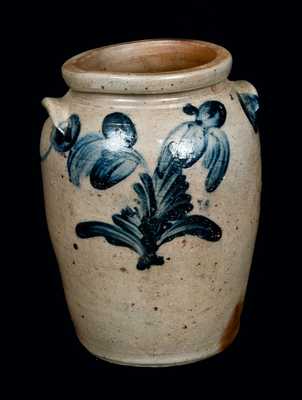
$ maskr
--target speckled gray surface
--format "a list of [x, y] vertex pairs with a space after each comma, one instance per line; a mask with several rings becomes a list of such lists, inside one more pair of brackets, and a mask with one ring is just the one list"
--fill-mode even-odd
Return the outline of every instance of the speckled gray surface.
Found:
[[[214, 221], [222, 228], [222, 238], [215, 243], [187, 235], [164, 244], [157, 253], [165, 259], [165, 264], [141, 271], [136, 268], [137, 254], [125, 247], [114, 246], [101, 237], [83, 240], [76, 235], [75, 226], [81, 221], [93, 220], [111, 223], [111, 216], [127, 206], [135, 206], [136, 197], [131, 186], [139, 180], [140, 166], [128, 177], [107, 190], [96, 190], [86, 177], [78, 188], [70, 182], [66, 165], [66, 154], [52, 151], [42, 165], [46, 213], [51, 238], [60, 268], [67, 302], [79, 339], [90, 352], [101, 358], [124, 364], [148, 366], [161, 366], [182, 364], [206, 358], [222, 350], [229, 345], [237, 334], [253, 252], [258, 223], [261, 185], [261, 168], [259, 139], [242, 108], [236, 92], [257, 93], [247, 81], [234, 82], [224, 79], [232, 63], [228, 54], [222, 66], [220, 59], [210, 61], [218, 72], [205, 80], [207, 64], [203, 65], [203, 81], [196, 77], [196, 67], [180, 72], [195, 90], [171, 92], [165, 88], [172, 82], [177, 71], [163, 74], [166, 82], [161, 94], [131, 94], [131, 85], [125, 76], [120, 79], [120, 88], [127, 93], [86, 93], [87, 78], [92, 79], [90, 85], [110, 87], [112, 73], [103, 71], [100, 78], [97, 71], [87, 77], [83, 71], [74, 72], [68, 78], [71, 86], [74, 79], [82, 92], [71, 90], [56, 103], [51, 98], [44, 101], [50, 115], [44, 126], [41, 139], [41, 155], [48, 149], [51, 127], [73, 114], [79, 115], [81, 120], [81, 137], [91, 132], [99, 132], [103, 118], [114, 111], [127, 114], [135, 124], [138, 136], [135, 147], [144, 157], [150, 168], [154, 170], [164, 141], [171, 130], [183, 122], [193, 120], [182, 112], [187, 103], [199, 105], [208, 100], [221, 102], [228, 113], [223, 128], [227, 135], [230, 148], [230, 159], [227, 171], [222, 181], [215, 191], [208, 193], [204, 186], [208, 171], [198, 164], [184, 171], [187, 178], [194, 211]], [[131, 73], [136, 88], [145, 87], [144, 74]], [[152, 85], [155, 93], [162, 88], [160, 79]], [[144, 41], [144, 48], [151, 42]], [[183, 46], [188, 42], [177, 41]], [[152, 80], [152, 73], [145, 79]], [[170, 42], [169, 46], [179, 46]]]

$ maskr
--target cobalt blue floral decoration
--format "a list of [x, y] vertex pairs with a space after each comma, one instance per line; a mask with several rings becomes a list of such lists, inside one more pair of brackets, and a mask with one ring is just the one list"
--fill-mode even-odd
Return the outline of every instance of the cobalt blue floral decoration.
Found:
[[133, 121], [125, 114], [117, 112], [106, 115], [103, 120], [101, 132], [89, 133], [78, 139], [81, 124], [78, 116], [74, 114], [59, 126], [62, 130], [54, 128], [51, 137], [51, 145], [58, 152], [68, 152], [67, 166], [70, 182], [79, 187], [82, 177], [89, 177], [92, 187], [99, 190], [107, 190], [129, 176], [140, 164], [144, 172], [139, 174], [140, 182], [133, 184], [133, 189], [137, 195], [139, 206], [135, 207], [128, 206], [112, 216], [113, 224], [100, 221], [85, 221], [77, 224], [76, 231], [79, 238], [103, 237], [112, 245], [128, 247], [139, 255], [137, 266], [139, 270], [147, 269], [154, 265], [164, 265], [164, 258], [157, 253], [161, 245], [179, 236], [192, 235], [208, 241], [218, 241], [222, 234], [221, 228], [209, 218], [191, 213], [193, 207], [191, 196], [188, 192], [189, 184], [183, 171], [193, 166], [201, 158], [202, 164], [209, 171], [204, 185], [208, 192], [215, 191], [227, 171], [230, 151], [227, 136], [220, 128], [226, 121], [226, 111], [224, 105], [218, 101], [206, 101], [198, 108], [190, 104], [184, 105], [183, 110], [186, 114], [195, 116], [195, 120], [185, 122], [177, 126], [168, 136], [163, 145], [154, 173], [150, 175], [147, 165], [142, 155], [133, 148], [137, 140], [137, 132]]
[[72, 114], [68, 119], [68, 120], [63, 122], [58, 125], [58, 127], [54, 126], [51, 131], [50, 138], [50, 145], [48, 149], [45, 153], [41, 158], [43, 161], [47, 158], [52, 148], [53, 148], [60, 153], [64, 153], [70, 150], [76, 142], [81, 130], [81, 125], [79, 116], [76, 114]]
[[158, 366], [181, 365], [207, 358], [223, 350], [230, 345], [237, 335], [258, 226], [261, 196], [261, 154], [257, 123], [259, 104], [256, 90], [250, 82], [229, 80], [232, 63], [232, 55], [221, 46], [197, 40], [159, 40], [121, 43], [93, 49], [77, 55], [66, 61], [62, 67], [63, 77], [70, 90], [60, 99], [46, 97], [42, 102], [50, 115], [43, 127], [40, 146], [45, 204], [49, 231], [62, 276], [66, 298], [80, 342], [96, 357], [118, 364], [138, 366]]
[[195, 120], [183, 123], [176, 127], [169, 135], [165, 141], [162, 150], [158, 167], [158, 172], [160, 176], [172, 160], [176, 160], [180, 164], [182, 168], [189, 168], [199, 160], [202, 159], [202, 166], [208, 170], [208, 174], [205, 183], [206, 192], [212, 192], [216, 190], [226, 173], [228, 167], [230, 155], [230, 148], [227, 136], [220, 128], [225, 123], [226, 117], [226, 110], [223, 104], [218, 101], [206, 101], [198, 108], [190, 104], [184, 105], [183, 110], [186, 114], [195, 116]]
[[241, 105], [247, 117], [254, 129], [255, 133], [257, 133], [258, 129], [258, 115], [260, 107], [259, 106], [259, 99], [258, 95], [254, 94], [246, 93], [238, 93], [238, 97]]
[[[203, 216], [189, 214], [193, 209], [191, 195], [187, 192], [190, 187], [182, 170], [191, 167], [204, 155], [203, 164], [209, 171], [205, 186], [209, 192], [215, 190], [224, 176], [229, 161], [229, 147], [226, 134], [218, 129], [224, 124], [226, 117], [225, 107], [219, 101], [209, 101], [202, 104], [198, 109], [190, 104], [185, 106], [183, 110], [190, 115], [195, 115], [196, 120], [182, 124], [172, 131], [164, 143], [153, 176], [146, 172], [140, 174], [140, 181], [132, 186], [138, 197], [139, 206], [122, 209], [120, 213], [112, 216], [113, 225], [100, 221], [87, 221], [79, 223], [76, 227], [76, 233], [80, 238], [103, 237], [111, 244], [128, 247], [139, 255], [137, 269], [142, 270], [164, 263], [164, 258], [157, 253], [161, 245], [178, 237], [186, 235], [193, 235], [209, 241], [218, 241], [222, 234], [221, 228], [213, 221]], [[79, 141], [70, 154], [68, 165], [72, 182], [78, 185], [80, 176], [85, 170], [85, 175], [90, 174], [90, 181], [93, 187], [104, 190], [114, 185], [132, 173], [142, 161], [142, 157], [132, 149], [137, 139], [136, 129], [132, 121], [125, 115], [118, 112], [105, 116], [102, 127], [102, 136], [98, 134], [88, 135]], [[89, 158], [88, 164], [82, 161]]]
[[129, 117], [122, 113], [116, 112], [107, 115], [103, 121], [101, 131], [96, 133], [90, 133], [79, 140], [69, 153], [67, 165], [70, 181], [77, 186], [80, 186], [81, 177], [90, 176], [90, 181], [93, 187], [101, 190], [108, 189], [127, 177], [136, 169], [138, 165], [145, 165], [144, 159], [133, 147], [137, 140], [137, 135], [135, 126]]

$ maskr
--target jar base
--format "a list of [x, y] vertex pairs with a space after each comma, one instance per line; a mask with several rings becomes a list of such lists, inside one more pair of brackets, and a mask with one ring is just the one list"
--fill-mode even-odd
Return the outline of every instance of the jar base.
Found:
[[155, 368], [159, 368], [179, 366], [195, 363], [212, 357], [222, 352], [226, 349], [233, 343], [237, 336], [239, 331], [239, 327], [229, 342], [222, 347], [215, 346], [212, 350], [208, 350], [205, 354], [201, 354], [191, 357], [187, 359], [182, 358], [177, 360], [176, 357], [173, 361], [171, 357], [169, 362], [169, 357], [165, 357], [165, 360], [154, 362], [147, 362], [131, 361], [116, 359], [97, 354], [92, 350], [84, 343], [80, 340], [81, 344], [94, 356], [98, 359], [109, 363], [114, 364], [125, 366], [147, 368], [145, 367]]

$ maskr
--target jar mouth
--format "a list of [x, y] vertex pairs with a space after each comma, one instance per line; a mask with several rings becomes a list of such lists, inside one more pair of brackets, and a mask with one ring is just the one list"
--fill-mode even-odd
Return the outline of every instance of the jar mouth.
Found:
[[230, 73], [232, 61], [231, 54], [224, 48], [215, 44], [197, 40], [175, 39], [159, 39], [155, 40], [146, 40], [130, 42], [106, 46], [86, 51], [71, 58], [64, 63], [62, 67], [63, 78], [71, 89], [83, 92], [106, 93], [141, 94], [171, 93], [192, 90], [216, 84], [226, 79]]

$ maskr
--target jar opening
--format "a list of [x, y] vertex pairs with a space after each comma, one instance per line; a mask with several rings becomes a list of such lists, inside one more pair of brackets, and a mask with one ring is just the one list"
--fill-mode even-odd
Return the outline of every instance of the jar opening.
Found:
[[62, 67], [63, 76], [68, 85], [75, 90], [90, 92], [121, 93], [129, 92], [134, 94], [145, 93], [176, 92], [194, 89], [216, 83], [226, 78], [231, 68], [231, 55], [225, 48], [210, 43], [193, 40], [145, 40], [108, 46], [87, 51], [69, 59]]
[[217, 54], [214, 49], [196, 42], [174, 41], [154, 41], [150, 43], [142, 42], [136, 45], [130, 44], [123, 44], [115, 46], [104, 47], [91, 53], [78, 58], [73, 65], [82, 70], [91, 72], [106, 71], [126, 73], [153, 73], [170, 72], [202, 66], [214, 60]]

